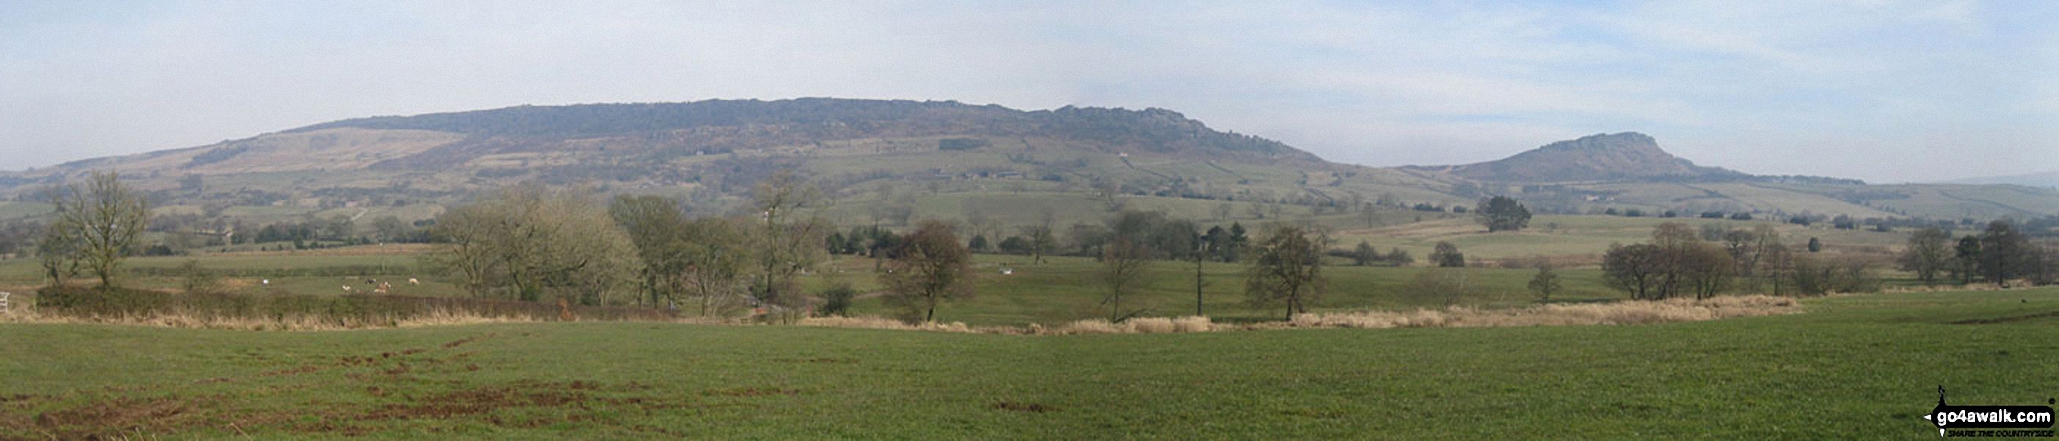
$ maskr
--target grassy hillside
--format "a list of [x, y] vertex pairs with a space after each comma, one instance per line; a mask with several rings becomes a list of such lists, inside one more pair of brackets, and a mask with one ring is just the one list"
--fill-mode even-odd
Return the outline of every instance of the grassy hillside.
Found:
[[1133, 335], [1021, 336], [781, 327], [719, 327], [650, 323], [511, 324], [307, 333], [220, 331], [86, 325], [0, 324], [0, 437], [297, 438], [352, 436], [374, 439], [718, 438], [781, 439], [812, 438], [1194, 439], [1199, 438], [1518, 438], [1931, 439], [1937, 432], [1918, 415], [1931, 408], [1942, 385], [1955, 403], [2035, 404], [2053, 396], [2059, 290], [2036, 291], [1872, 295], [1811, 300], [1805, 314], [1664, 325], [1382, 330], [1316, 330]]
[[[1272, 140], [1208, 127], [1173, 111], [1078, 108], [1029, 111], [947, 102], [805, 99], [798, 100], [544, 106], [337, 121], [198, 147], [82, 161], [0, 176], [0, 221], [38, 217], [48, 206], [34, 203], [36, 191], [95, 170], [119, 170], [130, 185], [146, 191], [164, 213], [203, 213], [212, 222], [259, 225], [343, 214], [421, 220], [485, 191], [525, 182], [587, 186], [600, 199], [619, 194], [653, 194], [687, 200], [702, 213], [728, 212], [746, 199], [753, 184], [779, 170], [798, 170], [840, 203], [832, 212], [845, 225], [871, 224], [881, 207], [913, 206], [917, 217], [958, 218], [974, 207], [1014, 224], [1035, 222], [1048, 207], [1063, 223], [1092, 222], [1111, 196], [1134, 207], [1165, 208], [1184, 218], [1217, 219], [1216, 208], [1228, 203], [1234, 218], [1252, 220], [1282, 204], [1286, 215], [1382, 202], [1388, 207], [1471, 205], [1484, 195], [1513, 195], [1539, 212], [1583, 213], [1607, 210], [1753, 212], [1765, 219], [1803, 213], [1860, 218], [1917, 217], [1945, 220], [2039, 217], [2059, 213], [2059, 190], [2012, 186], [1935, 184], [1873, 185], [1827, 178], [1765, 178], [1697, 166], [1663, 152], [1651, 137], [1624, 133], [1617, 142], [1566, 141], [1491, 163], [1456, 167], [1370, 167], [1332, 163]], [[1412, 215], [1380, 219], [1379, 225], [1412, 219]], [[360, 222], [358, 234], [370, 234], [368, 222]]]

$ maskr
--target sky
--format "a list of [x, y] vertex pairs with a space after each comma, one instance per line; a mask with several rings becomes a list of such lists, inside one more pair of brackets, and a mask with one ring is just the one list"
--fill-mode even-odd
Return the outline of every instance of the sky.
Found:
[[1422, 2], [736, 2], [305, 1], [251, 2], [0, 0], [0, 170], [18, 170], [87, 158], [203, 145], [338, 119], [558, 104], [818, 97], [949, 100], [1030, 110], [1072, 106], [1172, 109], [1220, 129], [1275, 139], [1334, 161], [1379, 166], [1453, 164], [1494, 160], [1558, 140], [1634, 130], [1656, 137], [1663, 149], [1696, 162], [1758, 174], [1804, 174], [1893, 182], [1918, 182], [2059, 170], [2059, 16], [2059, 2], [1898, 1]]

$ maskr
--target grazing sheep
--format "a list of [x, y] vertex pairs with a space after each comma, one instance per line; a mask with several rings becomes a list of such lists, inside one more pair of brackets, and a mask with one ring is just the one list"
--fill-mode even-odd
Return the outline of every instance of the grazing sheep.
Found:
[[353, 289], [352, 286], [345, 284], [347, 285], [342, 285], [342, 290], [346, 292], [350, 292], [354, 290]]
[[413, 278], [409, 278], [407, 282], [411, 285], [419, 285], [420, 283], [417, 279]]

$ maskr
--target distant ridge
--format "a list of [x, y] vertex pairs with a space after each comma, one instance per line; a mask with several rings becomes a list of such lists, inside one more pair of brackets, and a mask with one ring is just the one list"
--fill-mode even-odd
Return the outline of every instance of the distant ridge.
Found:
[[[449, 155], [454, 148], [484, 154], [541, 139], [558, 140], [605, 137], [694, 138], [702, 131], [718, 129], [773, 144], [859, 138], [962, 135], [1005, 137], [1050, 136], [1142, 150], [1169, 152], [1197, 149], [1319, 163], [1319, 157], [1275, 141], [1236, 133], [1216, 131], [1177, 112], [1158, 108], [1139, 110], [1066, 106], [1055, 110], [1022, 111], [995, 105], [975, 106], [951, 101], [871, 100], [822, 98], [802, 98], [786, 100], [711, 100], [677, 103], [590, 104], [555, 106], [521, 106], [489, 110], [349, 119], [290, 129], [285, 134], [343, 128], [432, 131], [470, 135], [472, 142], [454, 144], [432, 154]], [[709, 148], [691, 140], [682, 142], [658, 142], [660, 148]], [[753, 148], [767, 145], [725, 145], [721, 148]], [[494, 137], [501, 141], [480, 142]]]
[[1500, 160], [1447, 167], [1442, 170], [1457, 176], [1482, 181], [1531, 183], [1669, 180], [1729, 180], [1750, 178], [1750, 175], [1721, 168], [1697, 166], [1688, 160], [1676, 157], [1662, 150], [1651, 136], [1633, 131], [1611, 134], [1597, 134], [1572, 140], [1556, 142]]
[[[698, 210], [730, 210], [749, 198], [754, 184], [783, 170], [796, 171], [834, 194], [843, 218], [875, 223], [895, 216], [952, 218], [974, 208], [986, 214], [1008, 212], [1015, 223], [1039, 206], [1075, 213], [1097, 213], [1134, 202], [1191, 213], [1269, 210], [1264, 218], [1285, 214], [1281, 206], [1302, 205], [1313, 216], [1372, 205], [1415, 209], [1471, 205], [1489, 194], [1516, 196], [1536, 212], [1740, 213], [1953, 219], [2039, 216], [2059, 212], [2059, 190], [2017, 185], [1869, 185], [1857, 180], [1806, 176], [1759, 176], [1696, 164], [1663, 151], [1653, 137], [1633, 132], [1607, 133], [1554, 142], [1496, 161], [1450, 166], [1371, 167], [1332, 163], [1277, 141], [1213, 128], [1173, 110], [1077, 107], [1031, 110], [943, 101], [804, 98], [788, 99], [536, 106], [339, 120], [195, 147], [83, 160], [21, 172], [0, 172], [0, 214], [40, 190], [95, 170], [117, 170], [162, 205], [259, 223], [384, 211], [413, 222], [493, 189], [526, 183], [585, 186], [603, 194], [651, 194], [679, 198]], [[935, 207], [913, 201], [923, 195], [950, 194], [957, 202]], [[220, 211], [249, 206], [269, 207], [254, 211]]]
[[2059, 171], [2049, 171], [2044, 172], [2015, 175], [1971, 178], [1953, 180], [1944, 182], [1954, 184], [1966, 184], [1983, 185], [1998, 184], [2019, 185], [2031, 187], [2050, 188], [2059, 188]]

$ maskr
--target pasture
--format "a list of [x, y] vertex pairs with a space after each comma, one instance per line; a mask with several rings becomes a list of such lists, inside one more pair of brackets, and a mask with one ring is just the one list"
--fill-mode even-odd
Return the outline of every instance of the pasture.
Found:
[[[211, 270], [224, 272], [223, 287], [233, 292], [256, 294], [338, 295], [346, 283], [361, 291], [369, 289], [368, 278], [395, 284], [391, 293], [415, 296], [464, 296], [469, 294], [418, 265], [418, 247], [383, 254], [369, 246], [299, 252], [239, 253], [185, 257], [132, 258], [127, 265], [135, 270], [126, 285], [142, 288], [176, 291], [181, 283], [175, 269], [190, 259]], [[976, 297], [940, 307], [937, 320], [979, 326], [1023, 326], [1034, 322], [1049, 325], [1109, 316], [1100, 303], [1106, 288], [1100, 283], [1100, 264], [1089, 258], [1048, 256], [1043, 264], [1033, 264], [1028, 256], [980, 255], [975, 257]], [[1329, 289], [1312, 307], [1319, 311], [1443, 307], [1442, 302], [1399, 295], [1414, 276], [1428, 268], [1328, 266]], [[1142, 289], [1124, 301], [1126, 308], [1146, 307], [1145, 316], [1185, 316], [1196, 312], [1192, 262], [1160, 261], [1148, 268]], [[1280, 306], [1259, 307], [1248, 304], [1243, 283], [1245, 265], [1210, 262], [1204, 266], [1203, 312], [1219, 322], [1278, 320], [1285, 312]], [[825, 267], [802, 279], [804, 289], [813, 295], [836, 283], [849, 283], [864, 294], [852, 305], [855, 314], [888, 316], [894, 313], [875, 293], [881, 289], [869, 258], [839, 255]], [[1460, 304], [1479, 307], [1510, 307], [1536, 303], [1525, 285], [1535, 270], [1521, 269], [1465, 268], [1470, 291]], [[1623, 294], [1602, 286], [1599, 269], [1561, 269], [1564, 292], [1554, 295], [1553, 302], [1584, 302], [1623, 299]], [[16, 259], [0, 263], [0, 286], [26, 294], [42, 283], [34, 260]], [[421, 285], [401, 283], [415, 277]]]
[[1336, 329], [1129, 335], [1031, 336], [766, 326], [716, 326], [639, 322], [504, 324], [323, 332], [262, 332], [86, 325], [0, 323], [0, 438], [227, 438], [508, 439], [681, 437], [737, 439], [851, 438], [1148, 439], [1245, 438], [1517, 438], [1930, 439], [1937, 434], [1922, 418], [1943, 385], [1955, 403], [2026, 404], [2047, 402], [2059, 381], [2059, 289], [1883, 294], [1810, 299], [1803, 314], [1657, 325], [1365, 330]]

